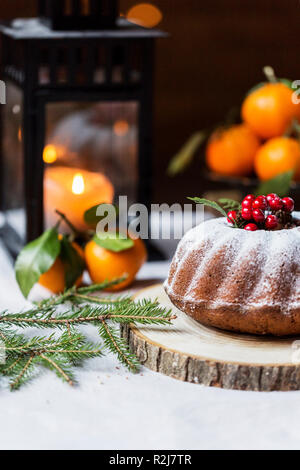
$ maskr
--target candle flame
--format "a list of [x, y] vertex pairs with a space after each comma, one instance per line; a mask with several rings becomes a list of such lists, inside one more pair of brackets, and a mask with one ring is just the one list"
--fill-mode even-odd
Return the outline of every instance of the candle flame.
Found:
[[50, 144], [44, 148], [43, 157], [44, 162], [49, 164], [54, 163], [57, 159], [57, 151], [55, 146]]
[[85, 184], [84, 179], [81, 173], [76, 173], [73, 178], [72, 189], [72, 193], [76, 195], [80, 195], [84, 193], [85, 188]]

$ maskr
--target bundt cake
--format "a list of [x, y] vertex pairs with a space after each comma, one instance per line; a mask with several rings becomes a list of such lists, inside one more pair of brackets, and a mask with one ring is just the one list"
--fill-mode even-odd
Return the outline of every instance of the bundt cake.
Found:
[[204, 324], [232, 331], [257, 334], [286, 335], [300, 334], [300, 237], [299, 216], [293, 214], [293, 222], [283, 226], [279, 224], [276, 230], [267, 230], [256, 226], [254, 221], [247, 225], [255, 225], [257, 229], [233, 226], [224, 217], [206, 221], [189, 231], [180, 242], [170, 267], [169, 274], [164, 286], [169, 297], [175, 306], [196, 320]]

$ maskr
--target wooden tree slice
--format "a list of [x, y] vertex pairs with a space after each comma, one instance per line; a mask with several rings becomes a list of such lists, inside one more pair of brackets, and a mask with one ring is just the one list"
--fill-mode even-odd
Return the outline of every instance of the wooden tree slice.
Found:
[[148, 298], [157, 299], [164, 306], [170, 308], [177, 317], [170, 326], [128, 326], [122, 327], [122, 335], [128, 342], [132, 351], [136, 354], [142, 364], [151, 369], [177, 379], [194, 383], [230, 389], [260, 391], [287, 391], [300, 389], [300, 342], [295, 338], [274, 338], [231, 333], [204, 326], [193, 320], [173, 306], [164, 291], [163, 286], [159, 284], [143, 290], [136, 295], [136, 299]]

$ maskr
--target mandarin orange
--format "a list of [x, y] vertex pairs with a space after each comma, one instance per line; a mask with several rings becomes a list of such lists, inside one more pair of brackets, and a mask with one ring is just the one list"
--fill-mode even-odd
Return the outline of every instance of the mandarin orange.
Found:
[[300, 144], [296, 139], [287, 137], [278, 137], [269, 140], [263, 145], [259, 149], [255, 157], [255, 169], [258, 176], [261, 180], [267, 180], [273, 178], [279, 174], [290, 170], [294, 170], [294, 180], [300, 180]]
[[287, 131], [293, 120], [300, 118], [300, 104], [294, 104], [292, 101], [293, 90], [283, 83], [279, 82], [277, 83], [268, 83], [256, 89], [247, 96], [243, 102], [241, 114], [244, 122], [261, 138], [266, 139], [281, 136]]
[[[46, 288], [55, 294], [63, 293], [66, 288], [65, 271], [63, 261], [58, 257], [52, 266], [46, 273], [42, 274], [39, 280], [39, 284]], [[84, 252], [81, 248], [77, 243], [73, 242], [72, 244], [73, 248], [77, 251], [80, 256], [84, 259]], [[80, 276], [75, 284], [78, 288], [82, 283], [82, 276]], [[61, 238], [61, 235], [58, 237]]]
[[206, 161], [209, 168], [213, 171], [222, 175], [235, 176], [247, 176], [253, 171], [254, 157], [260, 145], [260, 141], [247, 125], [243, 124], [239, 125], [235, 125], [227, 129], [218, 129], [213, 133], [208, 142], [206, 149]]
[[112, 280], [126, 275], [127, 277], [125, 281], [109, 289], [111, 291], [117, 291], [128, 287], [135, 279], [136, 275], [147, 259], [147, 252], [145, 244], [142, 239], [135, 239], [133, 247], [127, 250], [119, 252], [114, 252], [99, 246], [93, 239], [85, 246], [85, 257], [88, 270], [91, 278], [94, 283], [101, 283], [107, 280]]

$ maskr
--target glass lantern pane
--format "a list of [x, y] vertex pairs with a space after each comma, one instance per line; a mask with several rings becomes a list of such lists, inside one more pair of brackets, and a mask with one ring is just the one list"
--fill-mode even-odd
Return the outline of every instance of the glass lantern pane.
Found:
[[46, 108], [46, 143], [43, 154], [45, 166], [44, 181], [44, 202], [46, 227], [51, 226], [57, 219], [55, 208], [65, 213], [73, 224], [84, 230], [83, 214], [87, 209], [102, 202], [111, 202], [121, 195], [127, 195], [129, 205], [136, 200], [138, 172], [138, 102], [112, 102], [90, 103], [64, 102], [48, 104]]
[[10, 82], [6, 80], [6, 103], [3, 107], [3, 184], [2, 192], [3, 198], [2, 202], [5, 216], [5, 220], [8, 226], [13, 228], [22, 244], [25, 240], [25, 208], [24, 175], [23, 142], [22, 118], [23, 114], [23, 95], [20, 89]]

